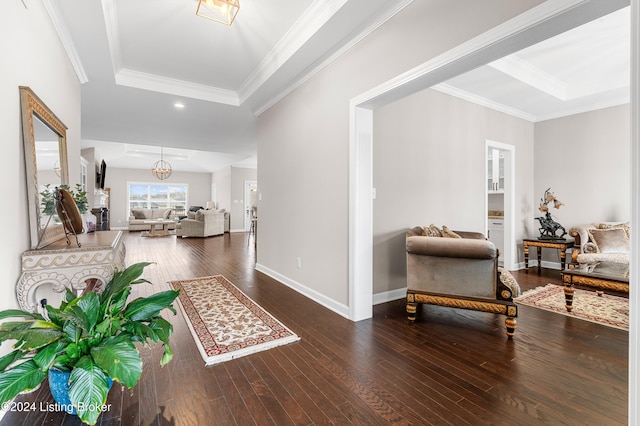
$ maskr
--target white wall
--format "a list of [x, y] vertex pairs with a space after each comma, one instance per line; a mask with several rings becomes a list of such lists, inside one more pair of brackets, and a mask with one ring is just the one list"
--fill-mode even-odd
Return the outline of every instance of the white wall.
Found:
[[107, 166], [105, 187], [111, 187], [110, 198], [110, 224], [111, 228], [126, 228], [129, 215], [127, 200], [127, 185], [129, 182], [161, 184], [187, 184], [189, 187], [189, 199], [186, 208], [192, 205], [206, 206], [206, 202], [210, 200], [211, 196], [211, 173], [194, 173], [174, 171], [168, 179], [161, 181], [153, 177], [150, 170], [116, 168]]
[[[3, 130], [2, 153], [0, 160], [0, 179], [6, 185], [4, 203], [12, 208], [3, 209], [2, 218], [5, 224], [3, 234], [6, 243], [0, 261], [3, 279], [0, 285], [0, 309], [14, 308], [18, 306], [15, 296], [15, 285], [20, 275], [20, 254], [30, 248], [29, 222], [27, 197], [18, 85], [29, 86], [68, 128], [67, 137], [70, 182], [71, 186], [79, 182], [80, 168], [80, 85], [42, 3], [38, 1], [31, 1], [27, 10], [20, 1], [2, 1], [0, 5], [0, 121]], [[3, 344], [0, 352], [5, 353], [10, 349]]]
[[[414, 2], [351, 49], [344, 55], [261, 115], [258, 120], [258, 181], [263, 198], [259, 205], [260, 221], [258, 244], [258, 268], [276, 274], [316, 295], [343, 307], [348, 303], [348, 231], [349, 99], [503, 22], [541, 2], [494, 0], [487, 1], [459, 0], [454, 8], [447, 0], [423, 0]], [[302, 268], [297, 267], [297, 257], [302, 259]]]
[[220, 170], [219, 170], [212, 174], [212, 183], [216, 185], [217, 198], [216, 203], [217, 209], [224, 209], [231, 212], [232, 208], [231, 185], [231, 167], [226, 167]]
[[486, 183], [485, 179], [487, 139], [515, 146], [516, 157], [515, 216], [515, 240], [521, 240], [531, 232], [525, 224], [532, 215], [533, 181], [533, 166], [534, 124], [433, 90], [425, 90], [374, 111], [374, 178], [376, 197], [374, 204], [374, 294], [406, 287], [405, 231], [414, 226], [445, 225], [454, 230], [484, 232], [487, 215], [485, 208]]
[[[547, 188], [551, 187], [556, 196], [565, 205], [558, 209], [550, 209], [552, 216], [568, 231], [572, 226], [603, 221], [629, 221], [631, 216], [630, 113], [630, 104], [618, 106], [537, 123], [535, 125], [535, 208], [534, 217], [541, 216], [538, 211], [539, 201]], [[543, 250], [543, 260], [559, 263], [559, 255], [557, 251]], [[538, 235], [538, 222], [534, 221], [534, 235]]]

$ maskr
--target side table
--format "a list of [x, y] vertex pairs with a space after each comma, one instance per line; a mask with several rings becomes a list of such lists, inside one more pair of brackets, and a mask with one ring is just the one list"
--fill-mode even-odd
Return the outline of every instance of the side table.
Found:
[[541, 271], [541, 256], [542, 248], [551, 248], [560, 250], [561, 269], [565, 271], [566, 259], [566, 249], [574, 247], [574, 239], [570, 238], [562, 239], [547, 239], [531, 238], [529, 239], [523, 239], [523, 247], [525, 263], [525, 267], [528, 272], [529, 254], [529, 247], [532, 246], [537, 248], [538, 271]]

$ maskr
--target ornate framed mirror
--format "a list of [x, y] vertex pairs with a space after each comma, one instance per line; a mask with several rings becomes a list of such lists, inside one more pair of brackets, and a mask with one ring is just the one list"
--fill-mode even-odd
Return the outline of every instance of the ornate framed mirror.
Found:
[[68, 185], [68, 164], [67, 160], [66, 127], [29, 87], [20, 86], [20, 94], [23, 136], [25, 155], [25, 162], [30, 224], [31, 249], [41, 248], [53, 242], [65, 237], [63, 225], [57, 215], [53, 199], [53, 190], [61, 185]]

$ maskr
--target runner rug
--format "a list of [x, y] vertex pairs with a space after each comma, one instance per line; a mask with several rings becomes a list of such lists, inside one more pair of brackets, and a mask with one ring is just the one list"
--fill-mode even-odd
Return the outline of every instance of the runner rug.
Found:
[[206, 365], [212, 365], [300, 340], [298, 336], [258, 305], [222, 275], [217, 275], [186, 280], [173, 281], [169, 283], [175, 290], [180, 290], [179, 301], [192, 334]]
[[526, 305], [597, 323], [625, 330], [629, 329], [629, 306], [628, 299], [621, 297], [606, 294], [599, 296], [593, 291], [575, 289], [572, 312], [567, 312], [563, 286], [548, 284], [548, 285], [530, 290], [514, 300], [518, 304]]

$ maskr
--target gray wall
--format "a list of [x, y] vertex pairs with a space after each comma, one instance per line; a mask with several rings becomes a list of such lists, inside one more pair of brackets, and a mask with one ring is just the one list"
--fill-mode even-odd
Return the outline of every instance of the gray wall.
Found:
[[[535, 216], [539, 215], [537, 209], [540, 199], [547, 188], [551, 187], [557, 198], [566, 205], [558, 209], [551, 209], [552, 216], [568, 230], [571, 226], [601, 221], [629, 221], [631, 205], [630, 124], [630, 109], [629, 104], [542, 122], [535, 123], [535, 142], [536, 146], [534, 160], [535, 186]], [[559, 262], [559, 255], [551, 250], [543, 250], [543, 260]]]
[[[343, 312], [348, 302], [348, 254], [349, 122], [348, 105], [351, 98], [387, 80], [452, 48], [540, 3], [541, 1], [459, 0], [454, 8], [447, 0], [415, 1], [335, 61], [261, 115], [258, 120], [258, 180], [263, 198], [259, 203], [260, 225], [258, 232], [258, 267], [272, 271], [321, 298], [331, 301]], [[297, 258], [301, 259], [302, 267], [297, 268]]]
[[515, 190], [516, 208], [514, 220], [516, 241], [526, 237], [532, 230], [526, 226], [532, 216], [533, 178], [534, 127], [532, 123], [432, 90], [426, 90], [376, 110], [374, 114], [374, 185], [377, 195], [374, 205], [374, 294], [406, 287], [405, 231], [416, 225], [424, 226], [432, 223], [439, 227], [446, 224], [450, 229], [484, 232], [487, 215], [485, 208], [486, 139], [515, 146]]

